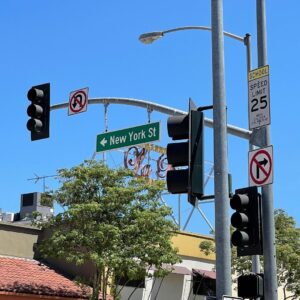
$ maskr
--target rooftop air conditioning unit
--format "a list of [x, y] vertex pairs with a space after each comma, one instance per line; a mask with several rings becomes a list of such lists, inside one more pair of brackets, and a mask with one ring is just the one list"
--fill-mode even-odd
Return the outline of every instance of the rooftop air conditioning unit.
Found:
[[34, 212], [38, 212], [40, 213], [42, 218], [46, 217], [46, 218], [53, 215], [53, 207], [46, 206], [41, 204], [41, 199], [42, 193], [36, 192], [33, 193], [21, 194], [20, 215], [20, 219], [22, 220], [26, 218], [27, 219], [33, 218], [32, 217], [32, 213]]
[[4, 213], [2, 213], [2, 221], [7, 222], [13, 222], [14, 220], [14, 213], [8, 212]]

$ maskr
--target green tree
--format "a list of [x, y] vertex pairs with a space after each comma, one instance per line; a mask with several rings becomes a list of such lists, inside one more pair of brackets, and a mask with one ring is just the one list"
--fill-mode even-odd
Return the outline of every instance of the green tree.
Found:
[[[278, 273], [278, 282], [283, 288], [284, 295], [285, 299], [300, 299], [300, 232], [296, 228], [296, 223], [293, 217], [288, 216], [283, 210], [276, 210], [275, 213], [276, 246], [277, 265]], [[293, 296], [287, 296], [287, 291], [291, 292]]]
[[[284, 300], [289, 299], [293, 300], [295, 299], [299, 299], [300, 295], [300, 234], [299, 229], [296, 228], [296, 223], [293, 217], [288, 216], [282, 209], [275, 210], [274, 217], [275, 215], [275, 226], [276, 248], [277, 265], [278, 285], [282, 287], [284, 295]], [[232, 273], [238, 276], [251, 270], [252, 261], [250, 256], [238, 257], [237, 258], [236, 247], [232, 247]], [[215, 251], [214, 243], [205, 241], [200, 244], [200, 249], [207, 255]], [[291, 292], [289, 296], [287, 292]], [[264, 258], [261, 255], [261, 260]], [[263, 264], [263, 261], [260, 263]]]
[[116, 278], [125, 277], [131, 279], [140, 279], [145, 277], [148, 273], [149, 268], [155, 266], [155, 276], [164, 276], [168, 271], [163, 268], [163, 264], [174, 264], [180, 260], [176, 249], [172, 248], [171, 239], [176, 229], [169, 217], [171, 212], [170, 208], [161, 203], [160, 198], [163, 189], [164, 183], [160, 181], [154, 181], [141, 177], [135, 177], [131, 171], [124, 169], [111, 169], [99, 162], [93, 161], [86, 161], [78, 166], [68, 169], [60, 169], [58, 173], [61, 185], [57, 190], [49, 193], [45, 201], [50, 199], [61, 206], [63, 210], [47, 222], [39, 225], [44, 229], [49, 229], [50, 235], [38, 246], [42, 256], [62, 258], [69, 262], [80, 265], [91, 261], [95, 267], [95, 271], [91, 279], [93, 290], [92, 299], [98, 299], [100, 291], [104, 300], [107, 296], [107, 288], [110, 287], [110, 293], [117, 299]]

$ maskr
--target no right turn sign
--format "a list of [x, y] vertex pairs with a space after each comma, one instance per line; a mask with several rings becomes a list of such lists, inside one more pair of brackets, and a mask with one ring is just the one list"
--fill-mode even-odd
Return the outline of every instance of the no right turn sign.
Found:
[[252, 151], [250, 151], [248, 156], [249, 160], [249, 186], [261, 186], [273, 183], [273, 146], [268, 147], [259, 149]]

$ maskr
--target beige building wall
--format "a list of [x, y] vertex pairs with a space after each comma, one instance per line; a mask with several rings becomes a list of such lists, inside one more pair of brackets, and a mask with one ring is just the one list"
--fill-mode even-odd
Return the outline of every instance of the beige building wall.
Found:
[[30, 258], [30, 259], [34, 258], [34, 245], [36, 244], [40, 230], [32, 228], [32, 226], [24, 225], [13, 223], [0, 222], [0, 255], [14, 256], [17, 257]]

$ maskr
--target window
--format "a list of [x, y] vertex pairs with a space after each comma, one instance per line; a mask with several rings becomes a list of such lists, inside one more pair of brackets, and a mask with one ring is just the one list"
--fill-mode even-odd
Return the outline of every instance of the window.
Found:
[[34, 200], [34, 193], [29, 193], [27, 194], [23, 194], [22, 197], [22, 204], [23, 208], [25, 206], [33, 206]]
[[216, 280], [202, 275], [194, 272], [193, 275], [193, 293], [194, 295], [198, 295], [215, 296], [216, 294]]
[[130, 280], [126, 277], [122, 277], [117, 279], [117, 285], [122, 286], [132, 287], [139, 288], [145, 288], [145, 281], [144, 277], [143, 279], [134, 280]]

